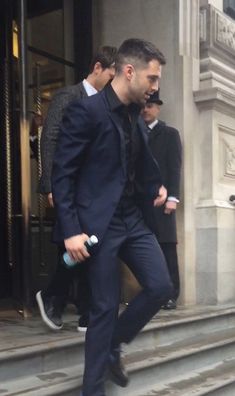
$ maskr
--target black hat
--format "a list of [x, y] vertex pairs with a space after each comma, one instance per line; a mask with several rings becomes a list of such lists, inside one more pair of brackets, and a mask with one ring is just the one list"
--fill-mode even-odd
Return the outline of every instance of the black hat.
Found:
[[155, 103], [159, 105], [162, 105], [163, 103], [163, 102], [160, 98], [160, 88], [159, 90], [153, 93], [149, 98], [148, 100], [147, 98], [147, 103]]

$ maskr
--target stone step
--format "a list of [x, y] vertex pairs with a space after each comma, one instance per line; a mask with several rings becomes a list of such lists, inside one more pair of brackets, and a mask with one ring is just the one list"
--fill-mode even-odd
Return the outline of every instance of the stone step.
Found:
[[235, 327], [235, 307], [225, 308], [212, 308], [208, 311], [193, 308], [185, 310], [183, 309], [178, 309], [171, 314], [162, 311], [149, 323], [130, 346], [130, 351], [137, 351], [142, 348], [147, 349], [154, 346], [169, 345], [178, 341], [193, 337], [196, 335], [210, 334], [216, 331], [233, 328]]
[[226, 395], [235, 396], [235, 357], [230, 359], [226, 359], [218, 363], [206, 366], [202, 369], [198, 369], [184, 375], [178, 376], [173, 378], [169, 378], [168, 382], [163, 384], [159, 384], [152, 389], [144, 392], [136, 392], [135, 396], [174, 396], [207, 396], [205, 395], [222, 396]]
[[17, 380], [1, 383], [0, 388], [0, 392], [1, 396], [25, 396], [23, 395], [32, 396], [53, 396], [57, 395], [66, 396], [78, 396], [81, 389], [82, 379], [83, 366], [79, 365], [75, 365], [73, 366], [64, 368], [59, 370], [49, 371], [30, 376], [23, 377]]
[[[190, 378], [195, 376], [194, 372], [209, 372], [209, 366], [212, 374], [213, 368], [223, 367], [228, 370], [228, 374], [222, 372], [224, 375], [223, 381], [227, 378], [231, 379], [231, 373], [235, 371], [235, 328], [216, 332], [206, 337], [203, 335], [188, 339], [169, 345], [161, 346], [135, 352], [130, 352], [127, 347], [125, 358], [125, 363], [131, 379], [129, 386], [125, 390], [125, 396], [144, 396], [155, 392], [155, 388], [156, 384], [162, 387], [161, 393], [154, 393], [158, 395], [167, 395], [164, 390], [164, 386], [169, 386], [169, 378], [173, 384], [177, 380], [183, 387], [184, 381], [179, 377]], [[42, 373], [39, 368], [38, 373], [31, 375], [27, 375], [14, 381], [10, 380], [1, 383], [0, 394], [6, 396], [10, 395], [47, 396], [57, 395], [70, 396], [78, 395], [81, 386], [82, 364], [67, 367]], [[120, 396], [124, 393], [123, 389], [109, 383], [107, 385], [107, 394], [111, 396]], [[186, 389], [185, 393], [180, 393], [184, 396], [188, 395]], [[185, 386], [189, 385], [185, 379]]]
[[51, 371], [52, 370], [57, 370], [74, 365], [84, 364], [84, 335], [75, 335], [73, 337], [56, 339], [53, 341], [16, 348], [7, 349], [0, 352], [0, 383], [10, 380], [13, 378], [18, 378]]
[[[42, 329], [40, 337], [34, 338], [34, 342], [31, 346], [26, 344], [21, 346], [13, 345], [0, 351], [0, 382], [27, 375], [32, 375], [45, 372], [82, 364], [84, 360], [84, 334], [71, 331], [76, 326], [71, 326], [59, 333], [46, 332], [48, 331], [40, 321], [39, 323]], [[148, 324], [138, 336], [135, 341], [128, 346], [128, 352], [132, 353], [161, 346], [174, 344], [179, 341], [191, 338], [196, 335], [210, 334], [216, 331], [235, 327], [235, 308], [212, 309], [208, 312], [191, 309], [184, 310], [179, 308], [171, 314], [162, 312]], [[35, 342], [38, 338], [40, 342]]]
[[[127, 367], [131, 377], [131, 381], [129, 386], [125, 395], [130, 396], [135, 395], [138, 389], [138, 392], [145, 391], [147, 386], [149, 390], [159, 383], [167, 383], [170, 378], [176, 377], [182, 375], [188, 375], [195, 370], [202, 369], [208, 365], [221, 363], [224, 359], [233, 359], [235, 355], [235, 328], [221, 331], [205, 336], [203, 335], [177, 342], [173, 344], [154, 348], [151, 350], [143, 350], [126, 356]], [[120, 390], [115, 387], [112, 391], [112, 396], [121, 396]], [[233, 361], [234, 373], [235, 371], [235, 366]]]

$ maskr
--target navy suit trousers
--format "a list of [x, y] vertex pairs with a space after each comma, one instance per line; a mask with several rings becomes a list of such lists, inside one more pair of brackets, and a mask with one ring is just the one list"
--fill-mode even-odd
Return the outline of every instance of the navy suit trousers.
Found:
[[[137, 334], [158, 311], [163, 303], [169, 300], [172, 296], [173, 288], [163, 254], [155, 237], [144, 223], [141, 211], [132, 203], [126, 200], [117, 209], [107, 230], [97, 253], [86, 262], [89, 268], [89, 279], [92, 293], [89, 325], [86, 335], [85, 358], [85, 368], [83, 382], [83, 396], [105, 396], [104, 378], [111, 351], [122, 343], [129, 343]], [[122, 259], [130, 268], [142, 287], [141, 291], [129, 304], [125, 311], [118, 318], [118, 313], [120, 297], [120, 267], [118, 258]]]

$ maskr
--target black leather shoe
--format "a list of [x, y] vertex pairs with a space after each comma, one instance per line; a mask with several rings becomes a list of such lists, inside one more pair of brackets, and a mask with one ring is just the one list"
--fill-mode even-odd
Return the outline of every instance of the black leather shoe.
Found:
[[55, 330], [60, 330], [63, 326], [63, 324], [60, 310], [59, 310], [55, 300], [53, 297], [45, 297], [43, 296], [41, 291], [40, 291], [36, 293], [36, 298], [41, 316], [41, 317], [44, 322], [50, 329]]
[[122, 362], [121, 359], [119, 350], [115, 350], [115, 351], [111, 353], [109, 363], [109, 378], [117, 385], [122, 387], [126, 387], [128, 384], [129, 380], [128, 375]]
[[167, 310], [176, 309], [177, 307], [176, 301], [174, 299], [170, 299], [167, 303], [162, 306], [162, 309]]

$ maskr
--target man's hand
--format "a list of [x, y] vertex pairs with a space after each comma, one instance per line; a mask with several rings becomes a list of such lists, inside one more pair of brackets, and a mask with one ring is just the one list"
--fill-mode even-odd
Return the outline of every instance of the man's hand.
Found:
[[156, 206], [158, 207], [162, 205], [163, 205], [166, 200], [167, 196], [167, 192], [166, 188], [162, 185], [159, 189], [158, 195], [156, 199], [155, 199], [153, 203], [155, 207]]
[[83, 234], [76, 235], [64, 240], [65, 247], [70, 257], [75, 261], [81, 262], [90, 257], [90, 255], [87, 250], [84, 244], [89, 238], [88, 235], [87, 235], [83, 233]]
[[166, 201], [165, 206], [164, 213], [166, 214], [170, 214], [176, 210], [177, 206], [177, 202], [173, 201]]
[[53, 193], [49, 193], [47, 196], [48, 202], [50, 207], [54, 207], [53, 199], [52, 194]]

